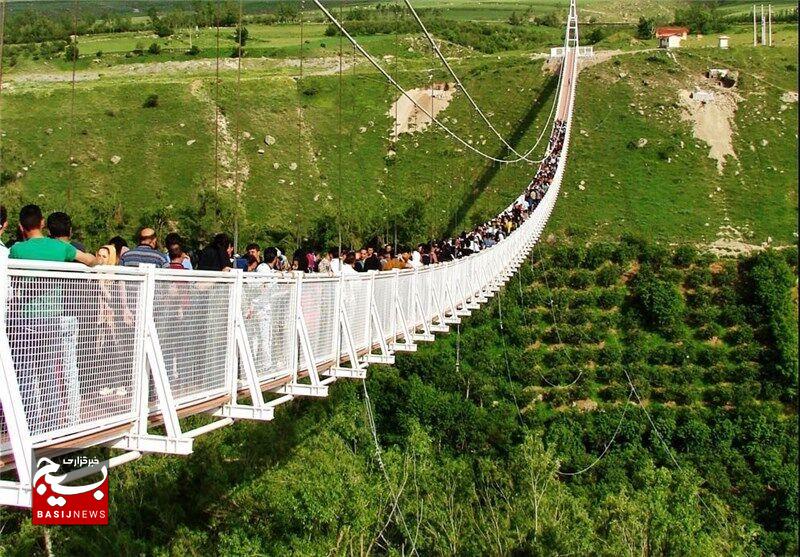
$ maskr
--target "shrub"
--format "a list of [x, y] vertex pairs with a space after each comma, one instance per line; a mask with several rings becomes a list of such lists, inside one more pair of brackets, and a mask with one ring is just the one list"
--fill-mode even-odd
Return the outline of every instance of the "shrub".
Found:
[[783, 251], [785, 258], [786, 262], [791, 268], [796, 269], [798, 266], [798, 249], [794, 248], [790, 248]]
[[590, 271], [583, 269], [578, 269], [572, 273], [571, 277], [569, 282], [571, 287], [577, 289], [584, 289], [591, 285], [593, 281], [593, 275]]
[[687, 245], [680, 245], [675, 251], [673, 255], [673, 262], [677, 267], [686, 268], [693, 264], [697, 257], [697, 251], [693, 246]]
[[243, 48], [245, 46], [249, 37], [249, 32], [247, 28], [243, 26], [237, 26], [234, 32], [234, 40], [237, 44], [238, 47], [239, 43]]
[[614, 245], [602, 242], [592, 244], [586, 251], [586, 254], [583, 261], [584, 266], [589, 269], [596, 269], [613, 258], [614, 250]]
[[572, 245], [564, 245], [562, 244], [553, 250], [553, 253], [551, 257], [553, 264], [559, 267], [572, 269], [580, 266], [585, 256], [585, 250], [582, 246]]
[[734, 328], [729, 329], [725, 335], [725, 340], [731, 345], [735, 345], [746, 344], [755, 341], [755, 333], [753, 328], [747, 324], [743, 323]]
[[158, 43], [154, 42], [153, 41], [147, 50], [148, 53], [154, 55], [159, 55], [161, 52], [161, 47]]
[[617, 288], [603, 289], [598, 296], [598, 304], [602, 309], [609, 310], [621, 306], [624, 302], [626, 293], [626, 289], [621, 287]]
[[684, 277], [683, 272], [678, 269], [674, 268], [666, 268], [662, 270], [660, 276], [664, 281], [679, 285], [683, 283]]
[[621, 270], [618, 265], [608, 264], [603, 266], [596, 272], [595, 281], [596, 285], [602, 287], [608, 287], [614, 285], [620, 280], [621, 274]]
[[196, 45], [192, 45], [186, 52], [186, 54], [190, 56], [194, 56], [198, 55], [201, 51], [199, 47]]
[[556, 288], [565, 286], [567, 279], [569, 275], [569, 272], [562, 269], [556, 268], [549, 268], [544, 274], [544, 278], [547, 285], [551, 288]]
[[652, 38], [654, 34], [655, 26], [655, 22], [653, 18], [646, 18], [642, 16], [639, 19], [636, 32], [636, 36], [638, 39], [647, 40]]
[[79, 56], [79, 49], [78, 45], [74, 43], [71, 43], [66, 46], [64, 53], [64, 59], [69, 62], [73, 62], [77, 60]]
[[159, 106], [159, 96], [156, 94], [150, 94], [146, 99], [143, 104], [143, 108], [154, 108]]
[[659, 279], [648, 268], [643, 268], [632, 282], [632, 292], [635, 305], [645, 323], [663, 332], [673, 332], [682, 319], [685, 308], [683, 299], [676, 286]]
[[686, 276], [685, 283], [686, 287], [692, 289], [697, 289], [702, 286], [709, 285], [712, 281], [712, 276], [710, 270], [707, 268], [704, 267], [700, 268], [691, 269]]

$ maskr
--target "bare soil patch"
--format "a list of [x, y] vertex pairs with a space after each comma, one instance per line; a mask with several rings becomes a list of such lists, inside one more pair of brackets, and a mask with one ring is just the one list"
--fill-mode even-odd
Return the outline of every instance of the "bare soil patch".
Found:
[[[390, 134], [391, 139], [395, 141], [404, 133], [412, 134], [423, 131], [432, 123], [432, 119], [421, 110], [405, 95], [401, 95], [395, 103], [389, 108], [388, 116], [394, 120], [394, 124]], [[407, 90], [408, 95], [418, 104], [434, 117], [447, 108], [455, 95], [455, 83], [435, 83], [432, 87]]]
[[709, 145], [709, 157], [717, 161], [718, 173], [723, 174], [727, 156], [738, 159], [732, 143], [734, 128], [733, 124], [738, 102], [741, 98], [735, 92], [726, 90], [721, 87], [712, 88], [714, 96], [714, 101], [703, 101], [693, 98], [693, 93], [687, 90], [679, 91], [680, 102], [684, 109], [682, 115], [683, 120], [692, 121], [694, 137], [703, 141]]

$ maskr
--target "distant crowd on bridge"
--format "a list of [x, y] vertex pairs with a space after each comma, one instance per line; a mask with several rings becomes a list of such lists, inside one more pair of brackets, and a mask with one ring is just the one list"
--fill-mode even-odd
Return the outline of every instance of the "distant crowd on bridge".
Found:
[[[229, 271], [234, 269], [263, 274], [287, 272], [320, 273], [333, 275], [415, 268], [465, 257], [491, 247], [502, 240], [522, 224], [542, 200], [554, 178], [565, 140], [566, 122], [556, 120], [546, 154], [528, 187], [509, 208], [496, 217], [470, 231], [462, 232], [459, 236], [417, 245], [414, 249], [394, 249], [392, 245], [368, 246], [358, 250], [333, 248], [322, 252], [300, 249], [293, 253], [291, 260], [275, 246], [263, 248], [257, 243], [248, 244], [243, 255], [235, 254], [231, 237], [223, 233], [216, 235], [210, 244], [193, 254], [187, 253], [183, 239], [177, 232], [168, 233], [163, 240], [164, 252], [153, 228], [146, 227], [139, 230], [133, 248], [120, 235], [112, 238], [92, 255], [84, 245], [72, 238], [73, 227], [70, 217], [65, 212], [54, 212], [45, 219], [39, 206], [25, 205], [19, 213], [19, 240], [10, 245], [9, 258], [15, 259], [81, 263], [89, 266], [106, 265], [138, 266], [149, 263], [157, 267], [181, 270]], [[0, 205], [0, 253], [7, 249], [2, 242], [2, 235], [8, 228], [7, 208]]]

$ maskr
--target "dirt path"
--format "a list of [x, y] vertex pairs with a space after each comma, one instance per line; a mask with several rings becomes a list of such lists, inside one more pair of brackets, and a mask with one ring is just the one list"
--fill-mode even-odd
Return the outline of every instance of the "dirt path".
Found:
[[[197, 100], [206, 105], [217, 115], [216, 125], [219, 131], [219, 164], [223, 174], [221, 182], [226, 189], [233, 190], [240, 194], [250, 175], [250, 168], [246, 157], [241, 155], [242, 140], [241, 136], [238, 147], [236, 138], [230, 129], [230, 124], [228, 118], [222, 111], [218, 111], [215, 101], [203, 88], [203, 81], [198, 79], [192, 82], [190, 86], [190, 92]], [[237, 166], [237, 148], [239, 153]]]
[[[142, 76], [175, 75], [216, 72], [216, 58], [196, 60], [126, 64], [90, 70], [77, 71], [75, 77], [76, 82], [95, 81], [106, 78]], [[6, 77], [8, 87], [12, 88], [14, 84], [35, 84], [72, 82], [72, 71], [61, 71], [59, 72], [13, 73]], [[242, 70], [297, 69], [299, 76], [300, 60], [296, 59], [247, 58], [242, 60]], [[336, 74], [339, 68], [338, 57], [326, 57], [303, 60], [303, 73], [308, 76]], [[220, 58], [220, 72], [236, 71], [238, 67], [238, 59]], [[344, 60], [342, 66], [345, 71], [353, 67], [353, 60], [348, 58]]]

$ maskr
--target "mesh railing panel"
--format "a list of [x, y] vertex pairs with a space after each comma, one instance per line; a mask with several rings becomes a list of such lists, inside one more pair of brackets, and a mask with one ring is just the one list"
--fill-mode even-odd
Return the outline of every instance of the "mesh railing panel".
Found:
[[347, 309], [347, 315], [349, 327], [357, 350], [362, 350], [369, 346], [367, 329], [369, 322], [369, 281], [361, 278], [361, 275], [344, 280], [344, 288], [342, 301]]
[[431, 274], [430, 269], [424, 269], [419, 272], [417, 276], [417, 289], [421, 307], [422, 314], [417, 316], [420, 323], [423, 321], [429, 321], [431, 317], [430, 309], [432, 306], [430, 302], [430, 282]]
[[226, 384], [230, 306], [234, 283], [202, 279], [186, 280], [161, 275], [155, 280], [154, 307], [154, 319], [162, 351], [163, 358], [173, 397], [179, 407], [201, 398], [205, 398], [224, 393]]
[[242, 315], [256, 371], [260, 381], [291, 373], [291, 345], [293, 309], [295, 305], [295, 294], [296, 290], [294, 282], [279, 282], [267, 279], [247, 280], [243, 283], [242, 301]]
[[[394, 325], [393, 320], [393, 306], [394, 276], [387, 274], [379, 275], [375, 276], [373, 298], [383, 333], [386, 341], [392, 337]], [[378, 336], [379, 332], [376, 327], [373, 334], [373, 342], [379, 341]]]
[[[315, 363], [318, 364], [332, 360], [333, 355], [335, 326], [339, 326], [335, 311], [336, 291], [338, 287], [338, 281], [332, 280], [325, 281], [303, 281], [301, 292], [301, 307], [308, 334]], [[301, 349], [300, 354], [300, 369], [308, 368], [305, 355]]]
[[28, 426], [34, 442], [76, 433], [88, 429], [135, 418], [137, 329], [141, 324], [140, 298], [144, 280], [116, 280], [98, 275], [64, 274], [49, 277], [11, 275], [9, 279], [6, 331]]
[[415, 305], [413, 298], [413, 282], [414, 278], [412, 273], [402, 273], [399, 275], [398, 288], [398, 300], [403, 310], [407, 326], [411, 333], [415, 327], [416, 319], [416, 312]]

